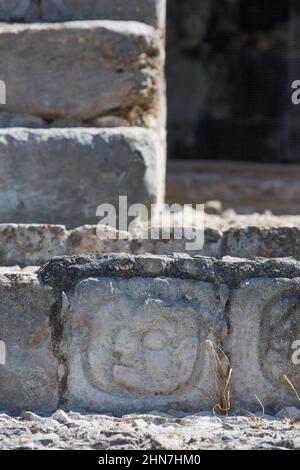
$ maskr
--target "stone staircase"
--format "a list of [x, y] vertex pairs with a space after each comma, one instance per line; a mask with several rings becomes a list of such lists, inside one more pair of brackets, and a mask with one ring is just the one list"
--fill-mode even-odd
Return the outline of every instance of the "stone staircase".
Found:
[[164, 41], [163, 20], [164, 2], [153, 0], [142, 2], [131, 0], [127, 2], [95, 1], [15, 1], [7, 0], [0, 3], [0, 19], [5, 21], [0, 28], [0, 77], [6, 84], [7, 104], [0, 109], [0, 208], [0, 222], [63, 224], [73, 228], [86, 223], [95, 223], [97, 205], [104, 203], [117, 204], [118, 195], [128, 195], [128, 204], [162, 202], [164, 197], [165, 167]]

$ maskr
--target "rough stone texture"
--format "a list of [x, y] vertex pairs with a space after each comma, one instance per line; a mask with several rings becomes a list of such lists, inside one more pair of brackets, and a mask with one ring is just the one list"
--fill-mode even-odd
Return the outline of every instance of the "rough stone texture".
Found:
[[46, 262], [54, 256], [62, 255], [66, 254], [66, 248], [67, 232], [64, 226], [50, 225], [28, 225], [6, 224], [0, 224], [0, 265], [7, 266], [19, 265], [23, 266], [40, 265]]
[[163, 152], [159, 140], [154, 132], [138, 128], [126, 129], [68, 129], [34, 130], [22, 129], [0, 130], [0, 222], [33, 223], [49, 223], [64, 224], [71, 227], [100, 222], [96, 215], [96, 208], [103, 203], [110, 203], [118, 207], [118, 195], [128, 195], [128, 204], [141, 203], [150, 204], [161, 200], [163, 192]]
[[[69, 232], [67, 247], [67, 254], [71, 256], [80, 254], [103, 253], [125, 253], [130, 252], [130, 234], [127, 232], [120, 232], [110, 228], [106, 231], [107, 235], [116, 237], [116, 240], [110, 239], [104, 240], [98, 237], [97, 232], [97, 226], [90, 225], [86, 225], [82, 227], [79, 227]], [[127, 239], [120, 239], [120, 235], [125, 235]]]
[[30, 25], [12, 24], [2, 24], [0, 30], [1, 49], [0, 54], [0, 75], [7, 85], [7, 98], [6, 111], [33, 115], [50, 120], [62, 118], [69, 119], [90, 120], [106, 114], [115, 114], [128, 119], [131, 123], [150, 126], [149, 121], [154, 121], [159, 112], [163, 83], [163, 45], [159, 33], [150, 26], [134, 22], [88, 21], [56, 24], [34, 24]]
[[113, 20], [131, 20], [140, 21], [158, 27], [164, 27], [165, 11], [165, 0], [127, 0], [125, 3], [124, 0], [84, 0], [0, 0], [0, 21], [23, 21], [27, 22], [40, 20], [45, 21], [57, 21], [90, 20], [96, 19]]
[[215, 341], [216, 329], [219, 324], [219, 308], [212, 284], [206, 283], [169, 279], [134, 279], [90, 278], [80, 282], [69, 296], [70, 307], [65, 314], [65, 321], [63, 349], [68, 363], [68, 408], [97, 412], [111, 412], [119, 414], [133, 410], [140, 411], [170, 407], [196, 410], [205, 403], [212, 406], [207, 396], [210, 391], [210, 375], [211, 367], [205, 341], [209, 339]]
[[[149, 253], [157, 255], [171, 255], [175, 253], [187, 253], [193, 256], [199, 255], [204, 256], [209, 256], [218, 258], [221, 256], [222, 248], [222, 233], [218, 230], [212, 228], [208, 228], [197, 230], [193, 230], [194, 234], [194, 240], [189, 240], [185, 234], [186, 227], [175, 227], [160, 227], [157, 231], [159, 235], [158, 239], [152, 239], [150, 231], [147, 231], [148, 239], [143, 239], [133, 240], [131, 243], [131, 252], [134, 254], [138, 254]], [[178, 240], [175, 237], [177, 229], [182, 235], [182, 239]], [[198, 248], [197, 246], [201, 246], [201, 241], [204, 236], [204, 244], [202, 248]], [[193, 249], [188, 248], [192, 242], [193, 245]], [[168, 237], [170, 239], [164, 239], [164, 237]]]
[[95, 0], [42, 0], [42, 19], [48, 21], [65, 21], [91, 19], [127, 20], [135, 20], [150, 24], [156, 27], [163, 27], [165, 18], [165, 8], [166, 0], [127, 0], [125, 3], [124, 0], [97, 0], [95, 3]]
[[[114, 253], [126, 253], [137, 254], [150, 253], [154, 255], [171, 255], [175, 253], [185, 253], [192, 256], [208, 256], [220, 259], [225, 256], [253, 259], [258, 257], [267, 258], [283, 258], [290, 257], [300, 261], [300, 222], [298, 217], [284, 218], [268, 216], [249, 216], [249, 222], [257, 225], [244, 226], [248, 218], [243, 216], [233, 217], [206, 216], [207, 226], [204, 231], [204, 244], [203, 249], [191, 250], [188, 245], [191, 241], [184, 237], [180, 240], [174, 240], [175, 229], [185, 230], [175, 225], [170, 228], [160, 228], [158, 240], [150, 239], [135, 238], [127, 232], [120, 232], [110, 228], [106, 234], [116, 239], [107, 239], [99, 238], [96, 225], [86, 225], [68, 231], [64, 226], [48, 225], [0, 224], [0, 266], [19, 266], [23, 267], [43, 264], [55, 256], [66, 255], [72, 256], [76, 255]], [[170, 234], [170, 239], [163, 239], [162, 234]]]
[[56, 409], [58, 405], [58, 365], [53, 347], [53, 325], [51, 325], [52, 309], [56, 301], [51, 289], [39, 283], [34, 275], [18, 274], [0, 275], [0, 301], [1, 305], [0, 324], [0, 336], [6, 347], [6, 365], [0, 365], [0, 409], [12, 412], [28, 409], [40, 412], [48, 412]]
[[299, 310], [300, 306], [300, 278], [293, 279], [275, 278], [273, 279], [252, 279], [243, 282], [233, 294], [229, 314], [231, 330], [229, 341], [232, 361], [233, 375], [233, 388], [236, 402], [236, 406], [250, 405], [254, 406], [257, 401], [255, 394], [262, 403], [272, 408], [276, 408], [282, 402], [287, 406], [295, 403], [295, 395], [290, 386], [284, 378], [285, 374], [298, 391], [300, 387], [299, 365], [293, 364], [292, 359], [293, 351], [292, 346], [294, 342], [300, 338]]
[[258, 415], [251, 418], [243, 416], [215, 417], [210, 413], [203, 413], [192, 415], [187, 415], [170, 410], [168, 414], [155, 412], [148, 414], [134, 414], [123, 416], [122, 419], [101, 415], [81, 415], [75, 411], [67, 414], [68, 422], [63, 424], [56, 420], [54, 415], [50, 418], [35, 417], [32, 421], [32, 415], [13, 418], [6, 415], [0, 415], [0, 449], [37, 450], [59, 449], [66, 450], [115, 450], [119, 451], [134, 450], [213, 450], [300, 450], [300, 424], [287, 420], [280, 420], [270, 416], [262, 416]]
[[[299, 244], [300, 234], [299, 220], [290, 221], [291, 226], [285, 226], [285, 220], [280, 228], [280, 218], [275, 220], [279, 226], [255, 226], [244, 226], [228, 228], [226, 219], [223, 221], [219, 218], [211, 220], [207, 219], [208, 226], [204, 230], [204, 245], [202, 249], [190, 250], [187, 245], [190, 241], [185, 236], [180, 240], [174, 239], [174, 233], [178, 227], [167, 227], [159, 229], [159, 239], [150, 239], [131, 239], [130, 233], [126, 234], [126, 240], [119, 240], [119, 232], [116, 232], [117, 240], [98, 240], [96, 233], [96, 226], [81, 227], [69, 232], [67, 254], [69, 255], [99, 253], [128, 253], [137, 254], [150, 253], [156, 255], [171, 255], [175, 253], [186, 253], [192, 256], [209, 256], [219, 259], [225, 256], [253, 259], [258, 257], [267, 258], [282, 258], [291, 257], [300, 261], [300, 248]], [[163, 235], [170, 235], [170, 239], [163, 239]], [[184, 236], [184, 228], [179, 228]], [[224, 221], [224, 229], [221, 228]], [[214, 224], [218, 228], [213, 228]]]
[[185, 254], [176, 254], [172, 256], [160, 256], [147, 254], [134, 256], [130, 254], [105, 254], [107, 255], [63, 256], [54, 258], [41, 268], [39, 272], [40, 279], [45, 283], [57, 289], [64, 291], [72, 289], [77, 283], [86, 278], [95, 277], [122, 277], [129, 278], [150, 277], [161, 277], [185, 279], [193, 279], [213, 283], [218, 285], [225, 284], [232, 288], [237, 288], [242, 281], [257, 277], [271, 278], [278, 277], [292, 279], [300, 277], [300, 263], [292, 258], [278, 259], [263, 259], [249, 260], [229, 257], [225, 257], [220, 260], [207, 257], [191, 257]]
[[268, 258], [273, 257], [283, 258], [288, 256], [300, 260], [300, 233], [299, 228], [286, 227], [270, 229], [272, 228], [244, 227], [246, 228], [230, 229], [224, 235], [223, 253], [230, 256], [247, 258], [262, 257]]

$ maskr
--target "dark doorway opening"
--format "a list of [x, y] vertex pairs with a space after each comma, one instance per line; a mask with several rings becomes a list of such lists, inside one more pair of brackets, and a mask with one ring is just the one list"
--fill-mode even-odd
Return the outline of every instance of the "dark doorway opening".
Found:
[[281, 163], [286, 162], [300, 162], [300, 109], [291, 104], [291, 82], [300, 78], [298, 54], [300, 41], [297, 40], [299, 6], [294, 7], [295, 0], [208, 0], [169, 0], [167, 16], [167, 74], [168, 96], [168, 151], [170, 159], [207, 160], [214, 161], [218, 160]]

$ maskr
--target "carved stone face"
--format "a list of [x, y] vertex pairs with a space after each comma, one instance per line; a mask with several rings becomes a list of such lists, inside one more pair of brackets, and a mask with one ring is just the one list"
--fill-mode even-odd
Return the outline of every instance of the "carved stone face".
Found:
[[192, 309], [180, 311], [180, 306], [168, 306], [163, 301], [156, 299], [147, 300], [136, 304], [130, 297], [122, 296], [114, 305], [113, 313], [109, 307], [109, 302], [104, 302], [95, 313], [90, 335], [90, 346], [86, 356], [86, 364], [94, 381], [101, 389], [126, 390], [144, 394], [172, 393], [186, 384], [192, 375], [198, 352], [197, 326]]
[[209, 393], [201, 395], [198, 390], [210, 390], [211, 384], [210, 370], [212, 365], [207, 350], [206, 339], [214, 340], [215, 331], [219, 324], [219, 313], [214, 284], [192, 280], [165, 278], [126, 278], [114, 277], [89, 278], [81, 280], [67, 295], [69, 305], [66, 311], [63, 346], [69, 360], [68, 389], [68, 398], [70, 407], [98, 412], [126, 413], [135, 410], [143, 411], [157, 409], [169, 409], [174, 406], [183, 409], [199, 410], [199, 400], [206, 408], [212, 405]]

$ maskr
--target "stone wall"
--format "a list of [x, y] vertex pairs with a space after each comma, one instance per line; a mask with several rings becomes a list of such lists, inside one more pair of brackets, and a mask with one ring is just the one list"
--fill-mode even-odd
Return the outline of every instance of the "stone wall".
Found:
[[174, 409], [189, 412], [211, 409], [216, 404], [215, 371], [207, 340], [223, 348], [232, 369], [232, 409], [258, 409], [256, 394], [267, 410], [276, 411], [285, 406], [297, 404], [295, 394], [284, 379], [285, 374], [299, 390], [299, 367], [292, 361], [294, 342], [299, 339], [300, 264], [294, 261], [266, 260], [247, 261], [227, 258], [219, 261], [209, 258], [191, 258], [187, 256], [163, 257], [154, 256], [109, 255], [56, 258], [42, 268], [37, 275], [7, 274], [0, 276], [0, 296], [5, 307], [0, 318], [1, 339], [6, 342], [7, 354], [6, 365], [0, 366], [0, 405], [3, 410], [15, 412], [28, 407], [35, 411], [46, 412], [60, 408], [93, 412], [110, 412], [118, 415], [131, 412]]
[[[28, 267], [37, 267], [57, 256], [64, 255], [80, 255], [118, 253], [138, 254], [151, 253], [157, 255], [172, 255], [176, 253], [185, 253], [192, 256], [207, 256], [221, 259], [225, 256], [250, 259], [263, 258], [288, 258], [300, 261], [300, 220], [281, 223], [279, 218], [276, 225], [271, 217], [270, 227], [266, 227], [266, 218], [260, 226], [252, 224], [247, 225], [241, 221], [241, 226], [218, 227], [213, 223], [205, 227], [204, 233], [200, 230], [194, 232], [195, 236], [204, 235], [204, 246], [193, 251], [186, 245], [192, 241], [184, 235], [184, 227], [180, 227], [183, 233], [182, 239], [175, 239], [175, 228], [161, 227], [159, 231], [159, 238], [154, 240], [150, 238], [150, 230], [148, 239], [134, 239], [129, 232], [118, 232], [111, 228], [107, 234], [115, 239], [104, 239], [97, 236], [97, 225], [85, 225], [68, 231], [63, 225], [0, 224], [0, 268], [4, 273], [9, 267], [15, 271]], [[166, 234], [170, 234], [169, 239], [164, 239]]]
[[224, 160], [240, 160], [274, 162], [285, 161], [299, 161], [299, 109], [291, 105], [291, 82], [299, 78], [299, 42], [296, 38], [299, 28], [293, 24], [297, 16], [296, 2], [281, 0], [275, 2], [271, 0], [172, 0], [168, 1], [167, 69], [169, 117], [169, 158]]

